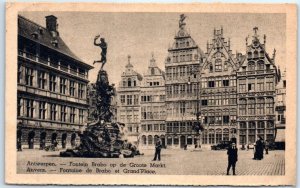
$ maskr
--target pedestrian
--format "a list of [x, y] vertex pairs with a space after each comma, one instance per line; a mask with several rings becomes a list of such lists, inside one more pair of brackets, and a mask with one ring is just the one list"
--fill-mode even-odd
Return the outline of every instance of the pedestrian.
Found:
[[22, 151], [22, 145], [21, 138], [17, 138], [17, 151]]
[[263, 159], [264, 144], [261, 137], [259, 136], [257, 141], [256, 142], [255, 149], [254, 160], [257, 160], [255, 159], [259, 160]]
[[153, 161], [156, 161], [157, 158], [159, 162], [161, 158], [160, 156], [162, 145], [160, 138], [158, 138], [155, 144], [155, 153]]
[[265, 144], [265, 149], [266, 153], [265, 153], [267, 156], [269, 148], [269, 143], [266, 139]]
[[235, 171], [236, 163], [238, 160], [238, 150], [235, 143], [233, 143], [232, 142], [231, 147], [229, 147], [227, 152], [228, 158], [228, 164], [227, 171], [227, 175], [229, 175], [230, 168], [232, 167], [233, 173], [233, 175], [236, 175]]

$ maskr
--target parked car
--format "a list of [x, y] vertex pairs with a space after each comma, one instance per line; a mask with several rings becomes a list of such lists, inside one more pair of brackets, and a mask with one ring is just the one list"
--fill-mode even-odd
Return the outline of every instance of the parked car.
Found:
[[228, 149], [230, 147], [231, 143], [231, 141], [221, 141], [221, 142], [215, 145], [213, 145], [211, 146], [211, 150], [219, 150]]
[[247, 149], [254, 149], [255, 146], [254, 143], [250, 143], [247, 145]]

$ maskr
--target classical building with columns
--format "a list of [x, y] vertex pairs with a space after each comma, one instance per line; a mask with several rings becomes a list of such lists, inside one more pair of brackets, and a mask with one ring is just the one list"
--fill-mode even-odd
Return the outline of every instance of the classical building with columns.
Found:
[[37, 24], [21, 16], [18, 16], [18, 60], [17, 83], [17, 139], [22, 141], [22, 148], [42, 148], [57, 141], [59, 146], [65, 147], [71, 145], [75, 146], [75, 141], [79, 139], [77, 134], [83, 127], [86, 123], [87, 111], [88, 108], [86, 96], [86, 89], [88, 81], [88, 73], [93, 67], [85, 63], [74, 54], [63, 41], [57, 29], [57, 18], [52, 15], [46, 17], [46, 27]]
[[168, 55], [165, 62], [166, 80], [165, 84], [166, 92], [166, 110], [167, 114], [166, 119], [166, 144], [168, 148], [182, 148], [186, 146], [191, 148], [196, 142], [195, 132], [193, 132], [193, 126], [196, 121], [196, 109], [198, 109], [197, 105], [199, 105], [199, 84], [200, 79], [199, 72], [199, 67], [203, 62], [204, 54], [190, 35], [186, 28], [186, 24], [184, 21], [186, 15], [181, 15], [179, 22], [179, 28], [174, 38], [173, 45], [168, 50]]
[[128, 56], [128, 62], [125, 67], [125, 71], [121, 74], [121, 81], [117, 89], [117, 121], [125, 124], [125, 135], [127, 135], [127, 140], [136, 144], [138, 144], [139, 140], [139, 135], [141, 115], [140, 95], [141, 91], [141, 87], [143, 78], [142, 75], [135, 71], [133, 66], [131, 63], [131, 58], [132, 57]]
[[213, 36], [211, 43], [207, 42], [205, 57], [203, 62], [200, 66], [200, 74], [201, 80], [200, 91], [201, 99], [200, 104], [201, 120], [204, 130], [202, 133], [202, 144], [216, 144], [223, 140], [231, 140], [236, 142], [237, 126], [236, 120], [237, 118], [237, 106], [236, 99], [237, 95], [236, 84], [236, 71], [238, 70], [240, 61], [243, 57], [241, 54], [233, 55], [231, 48], [230, 39], [225, 39], [223, 28], [218, 30], [214, 29]]
[[240, 144], [245, 144], [254, 143], [260, 137], [264, 140], [274, 140], [275, 132], [275, 108], [276, 86], [278, 79], [278, 72], [275, 63], [275, 49], [271, 58], [266, 51], [266, 36], [264, 35], [262, 43], [258, 33], [258, 28], [255, 26], [253, 37], [248, 45], [248, 39], [246, 39], [246, 58], [241, 64], [237, 72], [237, 84], [238, 124], [238, 140]]
[[141, 121], [140, 140], [139, 144], [140, 148], [146, 148], [153, 149], [156, 142], [158, 138], [161, 138], [163, 147], [166, 145], [165, 134], [166, 129], [165, 126], [166, 113], [165, 106], [165, 72], [160, 69], [157, 65], [153, 55], [152, 56], [148, 68], [146, 72], [143, 76], [143, 79], [141, 87], [140, 101], [141, 109]]

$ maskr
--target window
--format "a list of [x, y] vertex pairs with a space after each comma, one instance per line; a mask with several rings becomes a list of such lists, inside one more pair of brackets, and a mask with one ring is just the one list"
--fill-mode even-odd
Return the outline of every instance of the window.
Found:
[[46, 115], [46, 103], [44, 101], [40, 101], [39, 104], [39, 119], [45, 119]]
[[132, 105], [132, 95], [127, 95], [127, 105]]
[[247, 104], [246, 103], [246, 99], [240, 99], [239, 102], [239, 114], [242, 115], [246, 115], [246, 108]]
[[201, 105], [203, 106], [207, 106], [208, 104], [208, 100], [201, 100]]
[[75, 123], [75, 114], [76, 116], [75, 111], [75, 107], [70, 107], [70, 123]]
[[66, 79], [61, 77], [60, 78], [60, 93], [62, 94], [66, 94], [66, 87], [67, 87], [66, 83]]
[[83, 124], [84, 120], [84, 110], [83, 109], [79, 109], [79, 124]]
[[250, 50], [248, 53], [248, 58], [252, 58], [252, 52]]
[[66, 122], [66, 114], [67, 116], [66, 107], [67, 106], [63, 105], [61, 107], [61, 112], [60, 121], [65, 122]]
[[55, 121], [56, 119], [57, 109], [56, 108], [56, 104], [51, 104], [50, 107], [50, 119]]
[[254, 58], [258, 58], [258, 51], [255, 50], [254, 53]]
[[34, 103], [33, 105], [34, 101], [35, 100], [27, 99], [26, 102], [26, 117], [33, 118], [34, 110]]
[[248, 100], [248, 111], [249, 115], [255, 115], [255, 99], [251, 98]]
[[75, 82], [71, 80], [69, 82], [70, 86], [69, 87], [69, 92], [70, 96], [75, 96]]
[[128, 78], [127, 84], [128, 82], [128, 87], [129, 87], [133, 86], [131, 84], [131, 78]]
[[21, 116], [22, 103], [22, 99], [18, 97], [17, 100], [17, 116]]
[[213, 88], [211, 87], [215, 87], [215, 82], [213, 81], [208, 81], [208, 87]]
[[138, 105], [139, 101], [139, 96], [138, 95], [134, 95], [134, 105]]
[[85, 99], [85, 85], [80, 83], [78, 83], [78, 97], [83, 99], [84, 97]]
[[17, 77], [18, 83], [20, 83], [22, 79], [23, 69], [23, 68], [19, 63], [18, 66], [18, 73]]
[[226, 62], [224, 62], [224, 71], [227, 71], [228, 69], [228, 63]]
[[257, 81], [257, 91], [264, 91], [264, 78], [258, 78]]
[[239, 92], [241, 93], [245, 93], [246, 91], [246, 84], [239, 84]]
[[249, 79], [248, 82], [248, 91], [251, 91], [249, 92], [253, 91], [252, 92], [255, 91], [255, 79]]
[[286, 80], [284, 80], [283, 83], [283, 87], [286, 88]]
[[251, 61], [251, 62], [248, 63], [248, 70], [250, 71], [254, 71], [255, 69], [255, 63]]
[[44, 71], [39, 71], [38, 74], [38, 87], [41, 89], [45, 89], [46, 79], [46, 75]]
[[185, 114], [185, 109], [186, 111], [185, 106], [185, 102], [180, 102], [180, 112], [181, 114]]
[[165, 131], [165, 124], [160, 124], [160, 131]]
[[155, 73], [155, 69], [153, 68], [151, 68], [151, 75], [154, 75]]
[[215, 71], [218, 72], [222, 71], [222, 63], [221, 59], [217, 59], [215, 62]]
[[224, 124], [228, 124], [229, 122], [229, 116], [223, 116], [223, 122]]
[[34, 86], [33, 85], [34, 72], [33, 69], [26, 67], [25, 70], [25, 81], [26, 85], [30, 86]]
[[213, 66], [211, 62], [209, 65], [209, 68], [210, 72], [213, 72]]
[[264, 105], [265, 101], [264, 103], [264, 98], [258, 98], [257, 101], [257, 114], [262, 115], [264, 114]]
[[223, 80], [223, 87], [228, 87], [229, 85], [229, 80]]
[[125, 104], [125, 95], [121, 95], [120, 98], [121, 104]]
[[263, 61], [259, 61], [258, 64], [258, 70], [264, 70], [264, 62]]
[[266, 114], [273, 114], [274, 112], [274, 99], [270, 97], [266, 99]]
[[271, 91], [274, 90], [274, 78], [273, 77], [270, 77], [266, 78], [266, 89], [267, 91]]
[[52, 74], [50, 74], [49, 77], [49, 87], [50, 91], [51, 91], [55, 92], [56, 90], [56, 76]]

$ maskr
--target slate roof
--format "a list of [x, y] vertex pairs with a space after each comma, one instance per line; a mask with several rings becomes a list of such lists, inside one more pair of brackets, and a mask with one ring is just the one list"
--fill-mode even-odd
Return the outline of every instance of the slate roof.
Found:
[[[59, 35], [59, 33], [57, 36], [53, 37], [50, 31], [48, 30], [44, 27], [20, 15], [18, 15], [18, 35], [38, 43], [62, 54], [67, 56], [71, 58], [82, 65], [91, 69], [94, 67], [85, 63], [78, 57], [72, 52]], [[57, 46], [54, 46], [53, 43], [55, 41], [57, 42]], [[33, 38], [33, 34], [38, 36]]]

